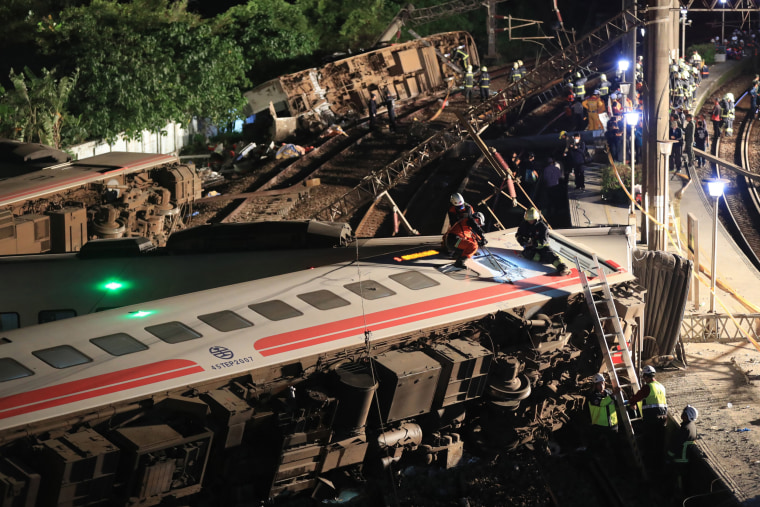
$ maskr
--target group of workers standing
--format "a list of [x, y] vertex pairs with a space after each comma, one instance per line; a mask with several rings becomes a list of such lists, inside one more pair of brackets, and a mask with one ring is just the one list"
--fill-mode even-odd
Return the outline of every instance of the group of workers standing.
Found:
[[[652, 365], [643, 367], [641, 389], [625, 401], [627, 417], [641, 417], [642, 442], [637, 440], [637, 445], [642, 445], [642, 456], [644, 463], [651, 471], [662, 472], [667, 470], [663, 465], [667, 462], [671, 465], [667, 471], [673, 473], [675, 481], [675, 493], [683, 495], [689, 470], [688, 465], [696, 449], [694, 444], [697, 437], [696, 422], [698, 415], [697, 409], [687, 403], [681, 414], [681, 423], [678, 429], [666, 438], [668, 407], [666, 389], [656, 378], [656, 370]], [[592, 450], [603, 452], [613, 452], [615, 447], [619, 445], [618, 430], [620, 416], [614, 399], [620, 392], [619, 385], [608, 389], [605, 377], [601, 372], [593, 376], [593, 388], [587, 397], [591, 426], [591, 437], [590, 446]]]

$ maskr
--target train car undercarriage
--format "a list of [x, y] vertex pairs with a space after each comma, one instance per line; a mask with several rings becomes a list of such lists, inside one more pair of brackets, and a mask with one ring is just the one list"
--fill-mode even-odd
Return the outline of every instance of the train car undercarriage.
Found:
[[[448, 468], [458, 465], [466, 454], [506, 452], [532, 442], [544, 442], [586, 404], [578, 388], [580, 381], [599, 370], [601, 358], [596, 340], [589, 340], [590, 322], [582, 295], [559, 297], [539, 305], [497, 312], [477, 321], [459, 322], [376, 343], [368, 332], [365, 345], [269, 368], [252, 370], [248, 374], [133, 401], [34, 425], [0, 434], [0, 506], [105, 505], [142, 506], [172, 503], [181, 497], [182, 505], [219, 505], [223, 503], [257, 502], [286, 503], [292, 498], [332, 498], [344, 487], [359, 487], [366, 494], [401, 467], [414, 464]], [[633, 282], [614, 286], [622, 306], [643, 306], [642, 296]]]

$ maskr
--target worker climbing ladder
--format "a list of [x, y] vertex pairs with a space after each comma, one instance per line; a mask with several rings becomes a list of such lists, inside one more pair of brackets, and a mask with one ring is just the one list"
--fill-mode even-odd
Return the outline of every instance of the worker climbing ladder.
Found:
[[[631, 420], [626, 409], [624, 388], [629, 387], [633, 388], [633, 392], [638, 392], [640, 388], [638, 378], [629, 347], [604, 271], [595, 254], [593, 258], [597, 274], [596, 283], [590, 284], [577, 256], [575, 260], [594, 328], [613, 387], [620, 388], [615, 398], [618, 416], [618, 426], [623, 428], [624, 435], [630, 446], [636, 464], [643, 473], [645, 469], [635, 435]], [[626, 379], [626, 383], [621, 383], [621, 377]]]

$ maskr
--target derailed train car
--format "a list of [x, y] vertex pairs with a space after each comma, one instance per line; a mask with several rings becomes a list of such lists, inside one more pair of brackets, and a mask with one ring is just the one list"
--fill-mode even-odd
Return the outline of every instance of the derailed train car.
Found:
[[41, 145], [0, 139], [0, 255], [76, 252], [91, 238], [147, 237], [156, 245], [164, 245], [170, 233], [183, 227], [182, 209], [201, 196], [201, 181], [192, 164], [181, 164], [176, 156], [158, 154], [111, 152], [72, 162], [65, 153]]
[[[514, 231], [489, 233], [489, 250], [468, 261], [466, 270], [452, 270], [451, 260], [439, 251], [440, 237], [394, 238], [395, 250], [357, 261], [338, 263], [12, 331], [0, 333], [0, 498], [2, 506], [103, 505], [152, 505], [180, 500], [183, 505], [215, 505], [276, 500], [300, 494], [329, 497], [346, 484], [364, 483], [367, 491], [384, 480], [386, 470], [412, 463], [451, 467], [460, 462], [466, 445], [472, 450], [509, 449], [563, 426], [568, 412], [583, 405], [575, 384], [596, 361], [576, 318], [585, 310], [578, 273], [560, 277], [550, 268], [518, 257]], [[551, 245], [567, 259], [577, 258], [582, 269], [593, 276], [596, 268], [588, 250], [554, 233]], [[639, 305], [633, 277], [611, 262], [601, 263], [614, 290]]]
[[457, 71], [443, 54], [453, 53], [460, 48], [469, 55], [468, 63], [476, 67], [479, 63], [477, 49], [471, 35], [466, 32], [451, 32], [433, 35], [408, 42], [389, 46], [335, 61], [318, 68], [312, 68], [279, 77], [262, 84], [244, 94], [248, 102], [248, 114], [256, 114], [255, 124], [261, 129], [268, 128], [270, 137], [276, 141], [284, 139], [299, 129], [318, 133], [331, 124], [352, 121], [367, 115], [371, 91], [378, 91], [381, 102], [390, 90], [400, 103], [420, 97], [429, 96], [446, 91]]

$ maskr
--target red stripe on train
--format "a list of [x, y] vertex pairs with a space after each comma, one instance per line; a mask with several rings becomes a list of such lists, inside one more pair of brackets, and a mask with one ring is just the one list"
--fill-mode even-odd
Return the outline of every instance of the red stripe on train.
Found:
[[[349, 337], [363, 331], [365, 326], [375, 330], [384, 329], [442, 315], [453, 312], [466, 310], [487, 304], [491, 304], [522, 297], [529, 293], [542, 293], [575, 284], [579, 281], [579, 277], [563, 278], [543, 275], [519, 281], [514, 284], [500, 284], [486, 288], [415, 304], [400, 308], [378, 312], [362, 317], [356, 317], [292, 332], [275, 335], [257, 340], [253, 347], [265, 357], [292, 350]], [[463, 297], [465, 301], [455, 302]]]
[[57, 385], [0, 399], [0, 419], [62, 405], [132, 388], [155, 383], [204, 371], [202, 367], [193, 361], [185, 360], [168, 360], [110, 373], [89, 378]]

